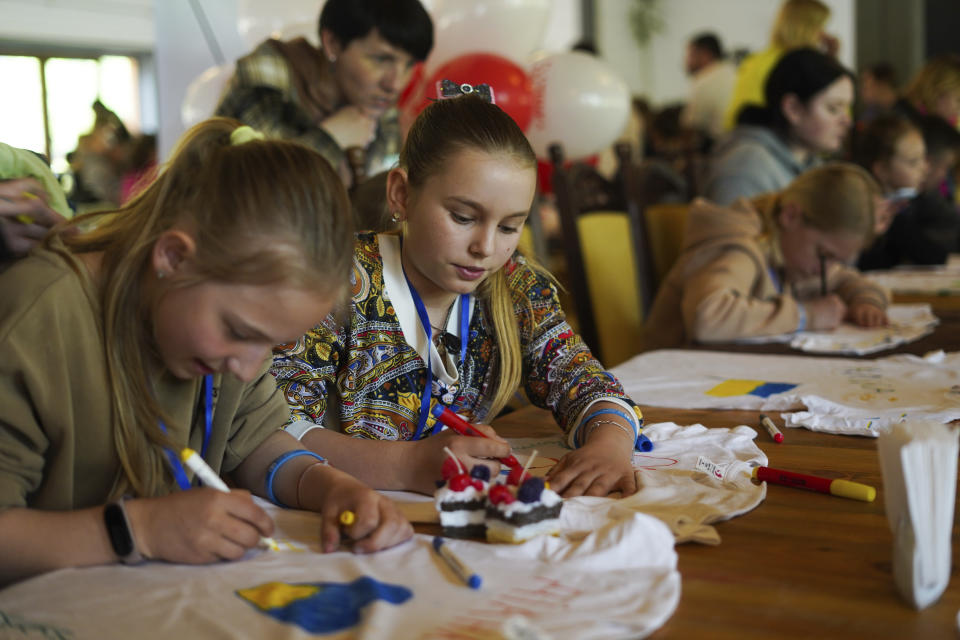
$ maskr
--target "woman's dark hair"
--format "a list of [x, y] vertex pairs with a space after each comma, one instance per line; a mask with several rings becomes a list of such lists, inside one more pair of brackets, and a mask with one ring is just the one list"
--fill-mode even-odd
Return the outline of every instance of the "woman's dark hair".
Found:
[[326, 0], [319, 19], [319, 30], [328, 30], [336, 36], [344, 48], [354, 39], [365, 38], [374, 28], [389, 43], [405, 51], [418, 61], [425, 60], [433, 46], [433, 24], [430, 16], [418, 0]]
[[782, 133], [789, 131], [790, 126], [782, 109], [782, 101], [787, 95], [794, 94], [804, 106], [813, 98], [840, 78], [845, 76], [853, 80], [853, 73], [842, 65], [833, 57], [811, 48], [804, 47], [784, 54], [768, 75], [764, 89], [765, 105], [747, 104], [738, 114], [737, 123], [764, 126]]

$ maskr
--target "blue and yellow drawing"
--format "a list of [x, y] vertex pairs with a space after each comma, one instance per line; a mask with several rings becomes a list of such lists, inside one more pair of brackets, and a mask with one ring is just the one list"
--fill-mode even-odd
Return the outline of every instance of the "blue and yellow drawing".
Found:
[[772, 382], [758, 380], [728, 379], [707, 390], [705, 394], [717, 397], [728, 397], [744, 395], [751, 395], [766, 398], [772, 395], [788, 391], [799, 385], [794, 383]]
[[290, 584], [279, 582], [270, 582], [246, 589], [240, 589], [235, 593], [260, 611], [280, 621], [296, 625], [311, 633], [331, 633], [351, 628], [359, 622], [363, 608], [379, 599], [394, 604], [402, 604], [414, 595], [411, 590], [403, 586], [384, 583], [365, 576], [348, 583], [319, 582]]

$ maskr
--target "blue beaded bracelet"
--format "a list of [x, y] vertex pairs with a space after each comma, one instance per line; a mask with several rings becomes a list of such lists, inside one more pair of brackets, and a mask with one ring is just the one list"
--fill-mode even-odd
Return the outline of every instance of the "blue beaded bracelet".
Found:
[[269, 500], [276, 505], [285, 508], [290, 508], [278, 500], [275, 494], [273, 486], [275, 478], [281, 467], [293, 458], [301, 456], [309, 456], [315, 458], [324, 464], [328, 464], [325, 458], [311, 451], [304, 449], [295, 449], [286, 452], [277, 457], [270, 465], [268, 469], [265, 483], [266, 487], [266, 493]]

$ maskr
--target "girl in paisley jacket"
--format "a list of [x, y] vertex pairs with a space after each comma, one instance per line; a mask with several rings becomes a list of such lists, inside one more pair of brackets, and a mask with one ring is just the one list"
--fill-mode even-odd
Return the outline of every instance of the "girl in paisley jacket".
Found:
[[[433, 490], [447, 447], [467, 465], [484, 464], [496, 473], [510, 446], [484, 423], [492, 420], [521, 387], [533, 404], [551, 410], [573, 448], [550, 473], [551, 484], [566, 496], [637, 491], [630, 458], [642, 426], [640, 411], [569, 326], [560, 307], [553, 278], [516, 248], [536, 190], [536, 156], [519, 127], [498, 107], [474, 95], [432, 102], [417, 118], [387, 183], [387, 200], [403, 231], [398, 235], [359, 234], [355, 248], [351, 298], [344, 312], [330, 315], [298, 341], [277, 349], [272, 370], [292, 410], [293, 420], [286, 428], [308, 447], [322, 452], [333, 464], [382, 489]], [[429, 410], [438, 403], [454, 409], [490, 437], [474, 438], [457, 435], [435, 423]]]

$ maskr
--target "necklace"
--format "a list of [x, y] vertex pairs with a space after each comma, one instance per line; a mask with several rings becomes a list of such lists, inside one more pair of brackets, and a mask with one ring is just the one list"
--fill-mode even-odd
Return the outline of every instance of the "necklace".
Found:
[[431, 324], [431, 328], [432, 328], [439, 332], [445, 332], [448, 325], [451, 314], [453, 308], [456, 303], [456, 299], [453, 300], [449, 306], [445, 314], [444, 319], [439, 326]]
[[431, 324], [431, 328], [436, 331], [433, 337], [433, 342], [442, 360], [446, 360], [448, 350], [446, 342], [449, 335], [446, 329], [448, 325], [452, 310], [456, 303], [456, 298], [450, 305], [447, 310], [443, 322], [438, 326]]

